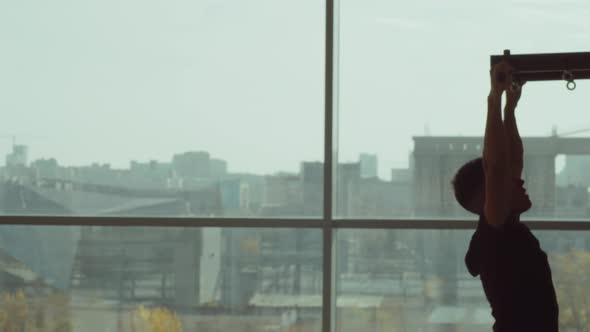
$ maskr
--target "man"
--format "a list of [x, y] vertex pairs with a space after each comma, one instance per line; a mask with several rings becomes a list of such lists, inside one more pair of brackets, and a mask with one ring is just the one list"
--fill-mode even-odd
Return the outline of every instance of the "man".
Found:
[[[520, 214], [530, 209], [532, 204], [523, 186], [525, 182], [521, 179], [523, 167], [523, 145], [518, 130], [514, 112], [520, 97], [521, 89], [510, 89], [512, 83], [511, 68], [508, 63], [504, 62], [491, 67], [491, 89], [488, 99], [488, 107], [484, 141], [483, 158], [478, 158], [468, 162], [459, 169], [453, 180], [455, 195], [460, 205], [469, 211], [479, 215], [479, 222], [476, 230], [472, 237], [465, 260], [469, 272], [475, 277], [479, 275], [495, 321], [493, 328], [494, 332], [558, 332], [558, 307], [547, 256], [540, 248], [538, 240], [520, 220]], [[502, 95], [505, 91], [506, 101], [503, 121], [501, 111]]]

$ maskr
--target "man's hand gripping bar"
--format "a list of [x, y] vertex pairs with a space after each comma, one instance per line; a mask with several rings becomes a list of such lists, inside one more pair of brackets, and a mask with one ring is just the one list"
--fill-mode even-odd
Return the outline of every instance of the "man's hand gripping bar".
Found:
[[[514, 68], [512, 75], [513, 81], [517, 88], [521, 82], [538, 81], [566, 80], [568, 90], [574, 90], [576, 85], [574, 80], [583, 79], [590, 79], [590, 52], [562, 53], [530, 54], [520, 54], [516, 55], [510, 54], [510, 50], [504, 50], [504, 55], [494, 55], [490, 56], [491, 66], [505, 60]], [[503, 75], [499, 75], [498, 80], [502, 81], [506, 79]]]

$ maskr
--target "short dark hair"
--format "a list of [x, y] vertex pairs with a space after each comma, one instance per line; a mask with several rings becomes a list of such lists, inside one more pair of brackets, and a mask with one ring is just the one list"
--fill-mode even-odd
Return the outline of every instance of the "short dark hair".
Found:
[[485, 188], [485, 177], [483, 163], [483, 159], [480, 157], [469, 161], [459, 168], [452, 181], [454, 192], [456, 199], [461, 206], [467, 210], [473, 212], [473, 207], [469, 205], [474, 196]]

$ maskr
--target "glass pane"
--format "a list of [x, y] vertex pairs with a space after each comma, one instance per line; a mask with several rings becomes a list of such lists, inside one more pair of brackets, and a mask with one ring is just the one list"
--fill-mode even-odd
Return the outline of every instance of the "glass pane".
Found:
[[24, 330], [101, 332], [106, 331], [156, 331], [155, 324], [163, 324], [163, 331], [293, 331], [321, 331], [322, 255], [321, 231], [300, 229], [180, 228], [150, 228], [2, 226], [0, 230], [0, 323], [4, 326], [25, 326]]
[[[433, 0], [415, 2], [342, 0], [340, 4], [340, 20], [338, 153], [341, 165], [334, 214], [341, 217], [406, 218], [471, 217], [454, 201], [450, 183], [456, 169], [467, 160], [480, 156], [486, 116], [486, 97], [489, 91], [490, 55], [502, 54], [504, 49], [510, 49], [513, 54], [534, 53], [583, 52], [590, 51], [585, 35], [590, 31], [590, 4], [578, 1], [559, 6], [551, 2], [508, 0], [501, 4], [456, 0], [442, 2]], [[524, 179], [534, 207], [524, 216], [532, 218], [590, 218], [587, 190], [590, 182], [579, 172], [590, 164], [590, 120], [586, 112], [590, 98], [588, 81], [579, 80], [575, 91], [568, 91], [563, 81], [543, 82], [529, 82], [524, 88], [517, 112], [520, 132], [524, 138], [525, 154]]]
[[[472, 231], [445, 231], [389, 230], [339, 230], [337, 234], [337, 265], [336, 269], [337, 304], [347, 302], [356, 303], [354, 308], [337, 307], [337, 331], [444, 331], [429, 320], [437, 319], [437, 311], [449, 307], [478, 308], [486, 318], [489, 312], [479, 280], [471, 278], [463, 264], [463, 257]], [[481, 323], [482, 331], [491, 331], [491, 325], [488, 318]], [[464, 331], [480, 331], [472, 328]]]
[[[479, 278], [473, 278], [465, 267], [464, 258], [473, 231], [437, 230], [339, 230], [337, 244], [337, 285], [337, 331], [409, 331], [442, 332], [446, 331], [465, 332], [489, 332], [494, 321]], [[586, 300], [588, 296], [587, 277], [590, 272], [590, 235], [585, 232], [539, 231], [535, 234], [548, 255], [560, 309], [560, 330], [582, 331], [578, 326], [587, 326], [582, 314], [590, 309]]]
[[198, 216], [217, 217], [240, 216], [320, 216], [312, 200], [303, 196], [305, 183], [317, 187], [322, 182], [306, 181], [302, 169], [308, 163], [321, 162], [323, 154], [324, 64], [325, 9], [322, 2], [309, 0], [281, 2], [263, 1], [214, 1], [210, 0], [163, 2], [127, 1], [123, 3], [113, 0], [85, 3], [58, 0], [50, 3], [4, 2], [0, 3], [0, 39], [2, 43], [2, 59], [0, 63], [0, 106], [3, 116], [0, 126], [0, 156], [6, 161], [0, 163], [0, 214], [18, 214], [118, 216]]

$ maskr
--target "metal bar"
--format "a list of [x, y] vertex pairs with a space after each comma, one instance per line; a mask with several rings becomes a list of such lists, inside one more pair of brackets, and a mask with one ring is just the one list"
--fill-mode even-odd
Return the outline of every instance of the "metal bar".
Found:
[[333, 59], [334, 53], [334, 29], [333, 24], [334, 6], [334, 0], [326, 0], [326, 17], [325, 72], [325, 84], [324, 137], [324, 158], [323, 181], [323, 223], [329, 223], [332, 219], [332, 214], [333, 192], [332, 188], [333, 182], [333, 119], [334, 93], [333, 89], [334, 85], [334, 63]]
[[528, 225], [530, 229], [535, 230], [543, 230], [566, 231], [590, 231], [590, 222], [588, 221], [552, 221], [522, 221]]
[[509, 50], [505, 50], [503, 55], [494, 55], [490, 56], [490, 60], [491, 66], [505, 60], [516, 70], [513, 74], [518, 80], [531, 81], [564, 80], [563, 75], [564, 71], [568, 71], [572, 73], [574, 79], [590, 79], [590, 52], [558, 53], [522, 54], [511, 54]]
[[322, 332], [332, 332], [335, 312], [334, 311], [335, 308], [333, 298], [336, 296], [335, 291], [335, 264], [334, 255], [336, 254], [334, 248], [334, 228], [330, 225], [326, 225], [323, 230], [323, 248], [322, 263], [323, 267], [322, 276], [323, 281], [322, 286]]
[[558, 53], [517, 54], [511, 54], [509, 50], [505, 50], [503, 55], [494, 55], [490, 56], [491, 66], [506, 59], [513, 67], [520, 71], [558, 71], [578, 69], [590, 69], [590, 52]]
[[[476, 228], [477, 224], [477, 220], [461, 219], [463, 220], [453, 219], [410, 219], [402, 220], [368, 219], [364, 220], [360, 219], [340, 220], [334, 221], [334, 228], [343, 229], [382, 229], [435, 230], [471, 230]], [[586, 221], [582, 220], [569, 220], [559, 221], [553, 220], [525, 219], [521, 221], [534, 230], [578, 231], [590, 231], [590, 220]]]
[[339, 228], [352, 229], [356, 228], [361, 229], [397, 229], [434, 230], [438, 229], [442, 230], [449, 229], [456, 229], [460, 230], [475, 229], [477, 225], [477, 221], [473, 220], [447, 220], [425, 219], [390, 220], [382, 219], [342, 219], [334, 221], [334, 227]]
[[331, 332], [333, 327], [333, 314], [332, 297], [334, 296], [333, 289], [333, 241], [332, 212], [333, 192], [332, 188], [333, 180], [333, 150], [334, 146], [333, 141], [334, 89], [334, 0], [326, 0], [325, 15], [325, 87], [324, 96], [325, 100], [324, 119], [324, 160], [323, 193], [323, 254], [322, 259], [323, 263], [322, 288], [322, 332]]
[[[329, 221], [324, 221], [317, 219], [277, 218], [273, 219], [229, 218], [167, 218], [135, 217], [94, 217], [52, 216], [5, 216], [0, 216], [0, 225], [68, 226], [104, 226], [127, 227], [203, 227], [246, 228], [297, 228], [322, 229], [332, 231], [336, 229], [397, 229], [434, 230], [438, 229], [453, 230], [462, 230], [475, 229], [477, 222], [473, 219], [344, 219]], [[576, 230], [585, 231], [590, 231], [590, 220], [554, 220], [526, 219], [522, 221], [532, 229], [543, 230], [572, 231]]]
[[106, 217], [84, 216], [5, 216], [0, 216], [0, 225], [25, 225], [48, 226], [105, 226], [128, 227], [223, 227], [248, 228], [322, 228], [323, 226], [321, 219], [281, 218], [256, 219], [250, 218], [198, 218], [158, 217]]

